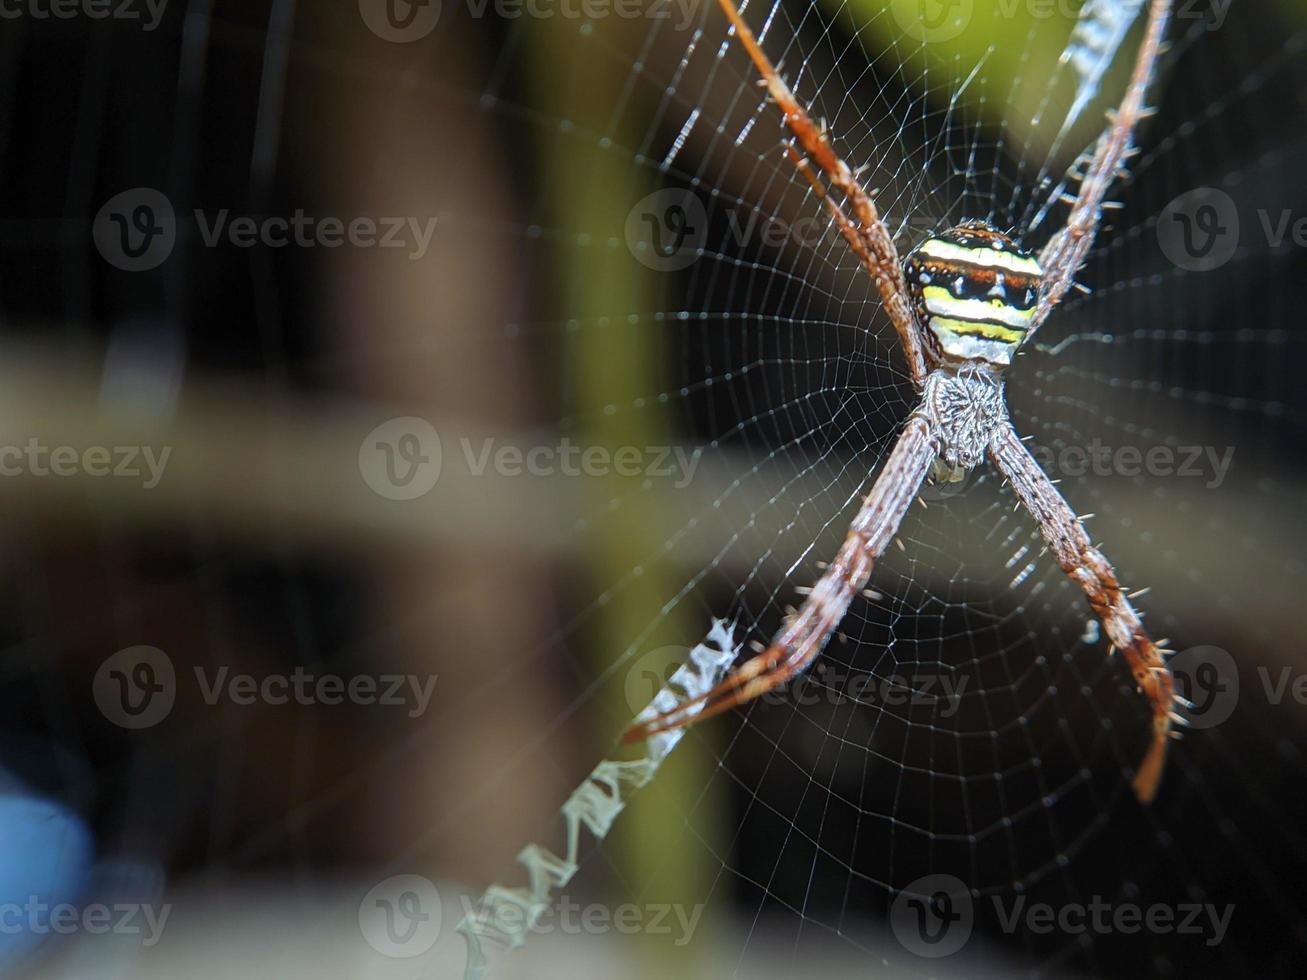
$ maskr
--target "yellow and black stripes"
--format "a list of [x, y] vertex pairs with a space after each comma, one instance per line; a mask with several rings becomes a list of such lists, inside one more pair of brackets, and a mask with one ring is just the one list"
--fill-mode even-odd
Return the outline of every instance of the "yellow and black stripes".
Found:
[[1006, 236], [984, 223], [970, 222], [926, 240], [907, 257], [904, 268], [918, 317], [929, 331], [941, 354], [955, 359], [979, 359], [1006, 366], [1026, 336], [1034, 316], [1042, 273], [1036, 260]]

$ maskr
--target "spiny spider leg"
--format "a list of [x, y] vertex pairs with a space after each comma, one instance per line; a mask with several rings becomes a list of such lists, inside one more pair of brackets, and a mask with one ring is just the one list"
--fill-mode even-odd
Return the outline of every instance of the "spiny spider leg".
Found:
[[[818, 125], [798, 102], [763, 51], [732, 0], [718, 0], [769, 91], [784, 114], [784, 120], [810, 159], [817, 164], [831, 184], [844, 194], [857, 224], [850, 223], [836, 203], [826, 196], [827, 206], [843, 234], [875, 282], [886, 310], [899, 336], [915, 388], [920, 391], [924, 384], [927, 368], [921, 340], [910, 305], [900, 260], [890, 232], [881, 220], [874, 204], [842, 159], [837, 155]], [[804, 169], [802, 162], [792, 152], [791, 157]]]
[[1059, 566], [1083, 590], [1114, 648], [1122, 652], [1135, 680], [1151, 703], [1153, 714], [1153, 740], [1134, 776], [1132, 787], [1141, 803], [1151, 803], [1160, 782], [1171, 728], [1174, 693], [1173, 675], [1163, 660], [1161, 649], [1149, 638], [1106, 557], [1094, 547], [1075, 514], [1010, 425], [1005, 423], [998, 430], [988, 450], [993, 463], [1012, 484], [1020, 503], [1032, 515]]
[[[786, 145], [786, 151], [796, 168], [809, 182], [820, 200], [822, 200], [845, 241], [867, 270], [871, 271], [874, 277], [878, 260], [869, 249], [866, 237], [835, 200], [828, 193], [821, 181], [813, 172], [808, 160], [800, 156], [791, 145]], [[914, 376], [914, 383], [921, 389], [921, 382]], [[917, 337], [914, 329], [911, 336]], [[912, 363], [912, 354], [908, 361]]]
[[1147, 24], [1127, 90], [1111, 121], [1110, 127], [1100, 138], [1082, 179], [1078, 195], [1074, 198], [1066, 224], [1049, 241], [1041, 252], [1039, 261], [1044, 273], [1039, 305], [1029, 329], [1027, 343], [1069, 289], [1095, 239], [1102, 215], [1103, 202], [1131, 150], [1134, 131], [1139, 120], [1150, 113], [1143, 105], [1147, 89], [1154, 72], [1172, 6], [1172, 0], [1151, 0]]
[[893, 448], [884, 467], [852, 523], [843, 546], [798, 610], [777, 633], [767, 649], [743, 664], [709, 693], [681, 704], [669, 712], [639, 721], [624, 734], [623, 742], [638, 742], [664, 731], [684, 727], [754, 699], [786, 682], [813, 662], [841, 622], [855, 597], [867, 586], [874, 564], [897, 534], [902, 521], [939, 452], [939, 444], [926, 418], [913, 414]]

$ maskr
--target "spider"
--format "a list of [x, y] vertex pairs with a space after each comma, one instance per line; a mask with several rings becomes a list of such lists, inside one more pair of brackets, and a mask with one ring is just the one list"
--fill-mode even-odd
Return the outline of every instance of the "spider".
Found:
[[[1107, 558], [1092, 544], [1079, 519], [1014, 430], [1005, 405], [1004, 373], [1022, 344], [1028, 342], [1066, 294], [1095, 239], [1107, 192], [1132, 151], [1135, 124], [1148, 113], [1143, 103], [1169, 19], [1171, 0], [1153, 0], [1126, 93], [1089, 159], [1066, 223], [1036, 256], [984, 221], [967, 221], [919, 244], [903, 261], [869, 194], [828, 142], [824, 123], [817, 125], [773, 67], [732, 0], [718, 0], [804, 155], [788, 142], [785, 152], [812, 186], [850, 248], [873, 279], [900, 342], [919, 401], [860, 508], [839, 553], [771, 641], [706, 694], [659, 715], [638, 719], [623, 741], [639, 741], [729, 710], [780, 686], [815, 662], [870, 576], [926, 479], [960, 480], [987, 457], [1013, 487], [1020, 504], [1032, 515], [1057, 564], [1083, 591], [1115, 650], [1122, 654], [1152, 710], [1152, 738], [1131, 782], [1140, 803], [1151, 802], [1160, 783], [1173, 719], [1174, 682], [1160, 645], [1150, 639]], [[813, 163], [849, 208], [829, 195]]]

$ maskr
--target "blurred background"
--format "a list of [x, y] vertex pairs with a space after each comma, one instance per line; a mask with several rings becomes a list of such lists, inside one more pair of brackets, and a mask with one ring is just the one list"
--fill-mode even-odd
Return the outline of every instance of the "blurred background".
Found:
[[[632, 717], [721, 616], [738, 644], [766, 639], [835, 549], [914, 397], [873, 287], [781, 151], [784, 133], [715, 3], [274, 2], [10, 0], [0, 8], [0, 567], [4, 577], [0, 755], [0, 974], [60, 977], [463, 977], [467, 953], [456, 926], [489, 884], [527, 885], [518, 852], [530, 842], [568, 854], [564, 801], [616, 743]], [[1093, 291], [1070, 299], [1011, 372], [1013, 421], [1047, 451], [1064, 491], [1132, 588], [1155, 636], [1170, 636], [1200, 707], [1151, 809], [1135, 803], [1127, 782], [1147, 737], [1146, 708], [1005, 487], [983, 472], [957, 489], [930, 488], [818, 671], [777, 696], [692, 731], [601, 842], [581, 834], [576, 876], [557, 892], [524, 949], [495, 960], [502, 977], [1290, 975], [1304, 951], [1303, 720], [1303, 332], [1307, 8], [1286, 0], [1178, 8], [1133, 172], [1081, 278]], [[1037, 249], [1065, 216], [1062, 179], [1118, 97], [1141, 31], [1134, 25], [1090, 105], [1074, 117], [1075, 69], [1060, 59], [1080, 5], [963, 1], [950, 6], [786, 1], [744, 8], [767, 48], [875, 193], [902, 249], [964, 217], [986, 217]], [[1002, 926], [1013, 903], [1090, 903], [1233, 908], [1219, 935]], [[969, 942], [942, 958], [903, 939], [894, 902], [937, 873], [972, 890]], [[849, 678], [892, 685], [965, 678], [960, 700], [849, 696]], [[1075, 466], [1093, 440], [1172, 464]], [[1175, 238], [1181, 212], [1211, 243]]]

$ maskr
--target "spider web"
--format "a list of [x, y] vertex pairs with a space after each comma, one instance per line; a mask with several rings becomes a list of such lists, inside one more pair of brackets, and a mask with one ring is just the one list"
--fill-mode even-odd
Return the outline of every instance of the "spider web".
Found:
[[[307, 420], [367, 404], [437, 417], [447, 464], [431, 510], [385, 501], [336, 512], [312, 482], [259, 485], [272, 515], [223, 509], [240, 480], [154, 514], [85, 512], [100, 578], [134, 580], [87, 650], [138, 643], [154, 621], [139, 606], [161, 580], [195, 590], [185, 616], [214, 662], [439, 665], [440, 729], [350, 720], [364, 754], [307, 720], [271, 732], [193, 723], [181, 744], [84, 738], [81, 683], [10, 698], [29, 726], [81, 744], [109, 826], [168, 804], [149, 829], [172, 850], [157, 860], [183, 872], [292, 866], [299, 885], [332, 863], [341, 823], [375, 821], [385, 842], [347, 852], [398, 869], [476, 854], [466, 874], [512, 882], [517, 846], [540, 841], [578, 860], [577, 890], [710, 907], [721, 920], [688, 943], [696, 975], [893, 974], [1277, 975], [1302, 959], [1302, 706], [1267, 698], [1262, 677], [1305, 671], [1299, 626], [1303, 397], [1296, 371], [1302, 246], [1264, 230], [1303, 212], [1303, 19], [1285, 4], [1178, 10], [1131, 168], [1074, 292], [1009, 370], [1008, 398], [1015, 427], [1057, 461], [1052, 475], [1131, 589], [1154, 637], [1230, 651], [1241, 693], [1231, 718], [1174, 743], [1158, 801], [1141, 809], [1128, 786], [1148, 739], [1148, 708], [1007, 487], [983, 467], [958, 487], [928, 487], [817, 665], [784, 691], [687, 731], [670, 763], [631, 798], [606, 840], [569, 840], [551, 814], [600, 759], [621, 756], [619, 733], [720, 619], [739, 649], [768, 640], [835, 551], [915, 400], [878, 293], [782, 150], [788, 136], [715, 4], [654, 7], [662, 16], [497, 16], [498, 8], [445, 1], [433, 32], [408, 45], [373, 35], [354, 9], [177, 4], [156, 34], [25, 24], [4, 36], [0, 71], [15, 92], [0, 122], [0, 161], [7, 170], [4, 311], [18, 349], [49, 339], [27, 322], [66, 324], [54, 351], [148, 349], [147, 366], [185, 360], [183, 396], [254, 378], [284, 450]], [[901, 250], [965, 218], [985, 218], [1037, 250], [1065, 216], [1070, 171], [1118, 97], [1140, 33], [1136, 23], [1099, 83], [1066, 51], [1075, 18], [1001, 4], [955, 4], [967, 27], [924, 36], [908, 5], [750, 1], [742, 10], [769, 55], [873, 195]], [[436, 250], [415, 278], [305, 252], [202, 252], [192, 239], [156, 279], [123, 277], [68, 250], [56, 213], [87, 219], [112, 192], [142, 184], [164, 188], [177, 206], [436, 215]], [[483, 431], [517, 434], [522, 446], [633, 447], [645, 454], [636, 476], [458, 482], [459, 438]], [[1088, 904], [1234, 907], [1221, 942], [1173, 932], [1004, 928], [1014, 906]], [[1230, 195], [1242, 227], [1233, 256], [1212, 272], [1184, 268], [1163, 246], [1158, 223], [1178, 197], [1202, 186]], [[894, 936], [895, 904], [933, 874], [962, 882], [975, 914], [971, 941], [935, 961]], [[1096, 442], [1183, 461], [1198, 446], [1197, 475], [1078, 472], [1066, 461]], [[296, 780], [248, 817], [242, 770], [288, 746]], [[22, 634], [79, 649], [31, 585]], [[5, 665], [24, 687], [52, 676], [16, 637]], [[170, 572], [126, 574], [134, 550], [168, 555]], [[414, 542], [455, 566], [382, 561]], [[78, 112], [45, 118], [36, 91], [63, 92]], [[359, 432], [315, 455], [353, 467]], [[57, 75], [42, 56], [72, 50], [81, 75]], [[302, 775], [336, 752], [345, 760], [323, 780]], [[394, 784], [438, 783], [438, 800]]]
[[[1034, 526], [992, 474], [979, 473], [961, 490], [930, 487], [873, 575], [874, 596], [855, 605], [816, 668], [784, 697], [746, 707], [708, 732], [693, 731], [715, 763], [702, 797], [688, 799], [681, 847], [712, 869], [711, 895], [725, 891], [748, 920], [736, 969], [777, 954], [799, 972], [843, 944], [900, 972], [940, 969], [877, 935], [897, 897], [930, 875], [950, 874], [969, 888], [987, 950], [952, 966], [960, 972], [1022, 964], [1051, 972], [1259, 972], [1292, 959], [1299, 899], [1279, 864], [1304, 856], [1263, 759], [1287, 745], [1268, 719], [1202, 731], [1175, 746], [1162, 802], [1140, 810], [1127, 785], [1146, 733], [1146, 707], [1104, 645], [1078, 591], [1046, 557]], [[594, 38], [592, 57], [632, 63], [601, 118], [600, 145], [631, 116], [631, 167], [654, 171], [664, 189], [651, 208], [685, 206], [690, 219], [663, 213], [662, 233], [688, 236], [695, 259], [661, 281], [652, 309], [618, 306], [598, 321], [568, 322], [571, 329], [669, 332], [674, 384], [619, 396], [600, 410], [621, 417], [669, 404], [687, 440], [701, 446], [725, 488], [683, 508], [684, 523], [633, 572], [680, 561], [693, 572], [650, 625], [728, 615], [740, 640], [767, 641], [833, 552], [913, 401], [874, 288], [842, 241], [826, 229], [818, 199], [780, 151], [787, 135], [743, 54], [712, 10], [682, 34], [656, 24], [631, 45]], [[1233, 189], [1274, 174], [1291, 155], [1266, 110], [1299, 48], [1234, 15], [1219, 31], [1192, 10], [1177, 18], [1152, 101], [1162, 103], [1084, 273], [1094, 291], [1070, 300], [1012, 369], [1008, 393], [1017, 429], [1056, 454], [1087, 445], [1242, 448], [1250, 438], [1295, 441], [1300, 419], [1293, 392], [1260, 384], [1290, 338], [1261, 307], [1295, 258], [1263, 241], [1244, 244], [1220, 281], [1172, 266], [1158, 248], [1157, 217], [1172, 197], [1201, 184]], [[984, 217], [1038, 249], [1064, 213], [1069, 170], [1122, 86], [1119, 70], [1096, 99], [1047, 54], [1047, 23], [998, 18], [979, 49], [942, 55], [888, 9], [753, 2], [743, 11], [800, 101], [827, 123], [841, 157], [858, 165], [901, 249], [964, 218]], [[1302, 568], [1230, 512], [1288, 505], [1284, 486], [1231, 472], [1232, 481], [1054, 473], [1128, 583], [1152, 586], [1143, 604], [1151, 631], [1183, 648], [1214, 642], [1267, 664], [1275, 626], [1250, 615], [1231, 578], [1241, 566], [1297, 578]], [[1003, 931], [997, 909], [1025, 901], [1064, 907], [1098, 898], [1112, 905], [1235, 904], [1234, 926], [1221, 942], [1179, 935]], [[732, 799], [730, 831], [717, 843], [699, 831], [695, 804], [717, 791]], [[599, 678], [610, 678], [651, 646], [641, 636]], [[1267, 847], [1248, 826], [1276, 826]], [[627, 576], [604, 592], [604, 603], [633, 580]], [[770, 242], [756, 223], [782, 226]], [[635, 247], [659, 247], [655, 230]], [[1082, 98], [1100, 111], [1079, 117]]]

